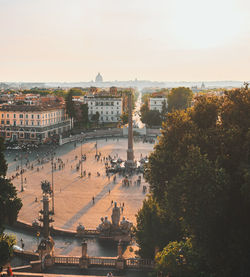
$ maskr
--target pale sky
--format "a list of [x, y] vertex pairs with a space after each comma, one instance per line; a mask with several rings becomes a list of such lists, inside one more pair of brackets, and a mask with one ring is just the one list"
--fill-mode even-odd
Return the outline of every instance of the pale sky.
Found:
[[102, 74], [105, 81], [138, 79], [161, 81], [167, 81], [250, 80], [250, 0], [0, 0], [0, 81], [89, 81], [94, 79], [98, 72]]

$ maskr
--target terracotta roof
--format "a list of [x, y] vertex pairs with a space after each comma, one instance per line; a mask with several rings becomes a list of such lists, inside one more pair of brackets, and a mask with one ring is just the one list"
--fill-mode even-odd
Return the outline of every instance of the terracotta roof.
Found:
[[12, 111], [29, 112], [44, 111], [57, 109], [62, 108], [64, 108], [64, 106], [60, 105], [14, 105], [10, 104], [12, 105], [3, 105], [0, 107], [0, 111]]

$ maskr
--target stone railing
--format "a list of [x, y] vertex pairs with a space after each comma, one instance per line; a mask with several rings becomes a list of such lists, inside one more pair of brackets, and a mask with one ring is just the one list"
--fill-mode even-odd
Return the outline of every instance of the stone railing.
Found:
[[117, 129], [103, 130], [98, 130], [84, 133], [84, 134], [73, 135], [69, 137], [64, 138], [60, 138], [59, 143], [60, 146], [69, 142], [80, 141], [84, 139], [87, 140], [94, 139], [109, 138], [114, 137], [118, 137], [122, 136], [122, 129], [116, 128]]
[[129, 268], [148, 269], [153, 269], [154, 267], [154, 262], [153, 260], [145, 259], [140, 259], [130, 258], [132, 259], [128, 259], [124, 260], [126, 261], [126, 267]]
[[116, 267], [116, 258], [97, 257], [90, 257], [89, 256], [88, 261], [89, 266], [96, 267]]
[[79, 265], [79, 263], [80, 257], [66, 256], [56, 256], [51, 259], [53, 259], [53, 263], [55, 264], [72, 265]]

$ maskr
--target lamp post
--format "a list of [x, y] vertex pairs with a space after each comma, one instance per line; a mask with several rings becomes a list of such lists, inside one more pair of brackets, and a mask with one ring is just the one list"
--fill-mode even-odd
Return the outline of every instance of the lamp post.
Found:
[[80, 168], [81, 166], [80, 171], [81, 169], [80, 175], [81, 179], [83, 177], [82, 170], [82, 144], [83, 140], [81, 137], [81, 150], [80, 163]]
[[21, 192], [25, 191], [24, 190], [23, 183], [23, 168], [22, 163], [23, 155], [21, 151]]
[[96, 153], [96, 157], [97, 155], [97, 138], [96, 141], [96, 145], [95, 143]]
[[54, 158], [55, 152], [54, 154], [54, 150], [53, 148], [51, 155], [51, 175], [52, 173], [51, 179], [52, 177], [51, 181], [52, 179], [51, 185], [52, 183], [52, 212], [53, 216], [55, 214], [54, 203]]

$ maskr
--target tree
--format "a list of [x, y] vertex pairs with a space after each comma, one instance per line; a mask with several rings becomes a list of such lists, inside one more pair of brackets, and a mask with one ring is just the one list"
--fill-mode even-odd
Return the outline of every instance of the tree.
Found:
[[82, 104], [81, 107], [81, 124], [86, 127], [89, 122], [88, 113], [88, 105], [86, 104]]
[[6, 265], [7, 261], [8, 263], [13, 254], [13, 247], [16, 243], [16, 238], [12, 235], [9, 236], [2, 233], [0, 233], [0, 266], [2, 266]]
[[[250, 256], [249, 252], [250, 242], [250, 224], [247, 219], [250, 212], [250, 167], [249, 162], [250, 150], [250, 91], [246, 88], [226, 92], [223, 97], [203, 97], [196, 99], [195, 105], [190, 109], [169, 113], [163, 126], [162, 135], [154, 151], [150, 156], [145, 176], [150, 185], [151, 197], [153, 197], [160, 210], [167, 214], [171, 223], [179, 224], [181, 228], [181, 238], [191, 238], [193, 248], [197, 256], [198, 267], [194, 276], [198, 275], [202, 272], [208, 276], [247, 276], [250, 270], [249, 260]], [[167, 227], [160, 222], [157, 229], [154, 229], [154, 236], [161, 236], [161, 229]], [[146, 227], [144, 236], [150, 237], [152, 231]], [[164, 245], [172, 246], [167, 238]], [[174, 239], [179, 243], [186, 240], [180, 239]], [[139, 241], [140, 248], [145, 246]], [[144, 227], [142, 222], [140, 229]]]
[[148, 106], [148, 102], [146, 102], [141, 106], [140, 110], [140, 114], [141, 120], [144, 124], [145, 122], [145, 118], [149, 110]]
[[11, 225], [17, 218], [18, 213], [22, 206], [21, 199], [17, 197], [17, 193], [16, 189], [10, 181], [10, 180], [6, 179], [7, 165], [4, 157], [3, 150], [3, 140], [4, 139], [0, 138], [0, 194], [0, 212], [1, 210], [0, 217], [0, 266], [5, 265], [9, 260], [12, 254], [12, 246], [14, 245], [15, 241], [12, 236], [5, 235], [3, 232], [4, 230], [4, 224], [6, 221]]
[[[167, 242], [180, 239], [181, 238], [180, 225], [170, 221], [169, 215], [167, 214], [163, 208], [162, 210], [156, 200], [151, 196], [143, 201], [143, 206], [136, 215], [137, 225], [134, 231], [137, 242], [140, 246], [139, 254], [143, 257], [148, 258], [153, 258], [155, 254], [155, 249], [161, 249], [165, 246]], [[159, 225], [161, 227], [159, 230]]]
[[161, 126], [162, 122], [162, 120], [160, 112], [157, 110], [149, 110], [144, 116], [144, 118], [143, 123], [147, 124], [149, 127], [156, 126]]
[[97, 124], [98, 124], [100, 115], [99, 112], [95, 112], [97, 113], [93, 114], [91, 120], [92, 118], [92, 122], [93, 121]]
[[74, 107], [74, 103], [72, 99], [73, 99], [74, 90], [72, 89], [70, 89], [67, 95], [65, 100], [66, 104], [66, 109], [67, 113], [71, 119], [76, 118], [76, 112]]
[[185, 109], [191, 106], [192, 97], [193, 95], [192, 91], [188, 88], [183, 87], [179, 87], [177, 88], [173, 88], [167, 97], [168, 101], [168, 109], [171, 113], [174, 110], [180, 110]]
[[166, 119], [166, 115], [168, 111], [167, 106], [167, 105], [165, 98], [162, 104], [162, 109], [161, 113], [162, 121], [165, 121]]
[[188, 276], [186, 277], [194, 276], [197, 271], [197, 253], [195, 253], [191, 240], [187, 239], [188, 240], [177, 242], [179, 241], [174, 241], [169, 243], [163, 250], [156, 255], [157, 270], [162, 272], [163, 276], [167, 276], [167, 275], [179, 277]]
[[124, 125], [128, 123], [128, 112], [123, 112], [121, 116], [120, 116], [122, 124]]

